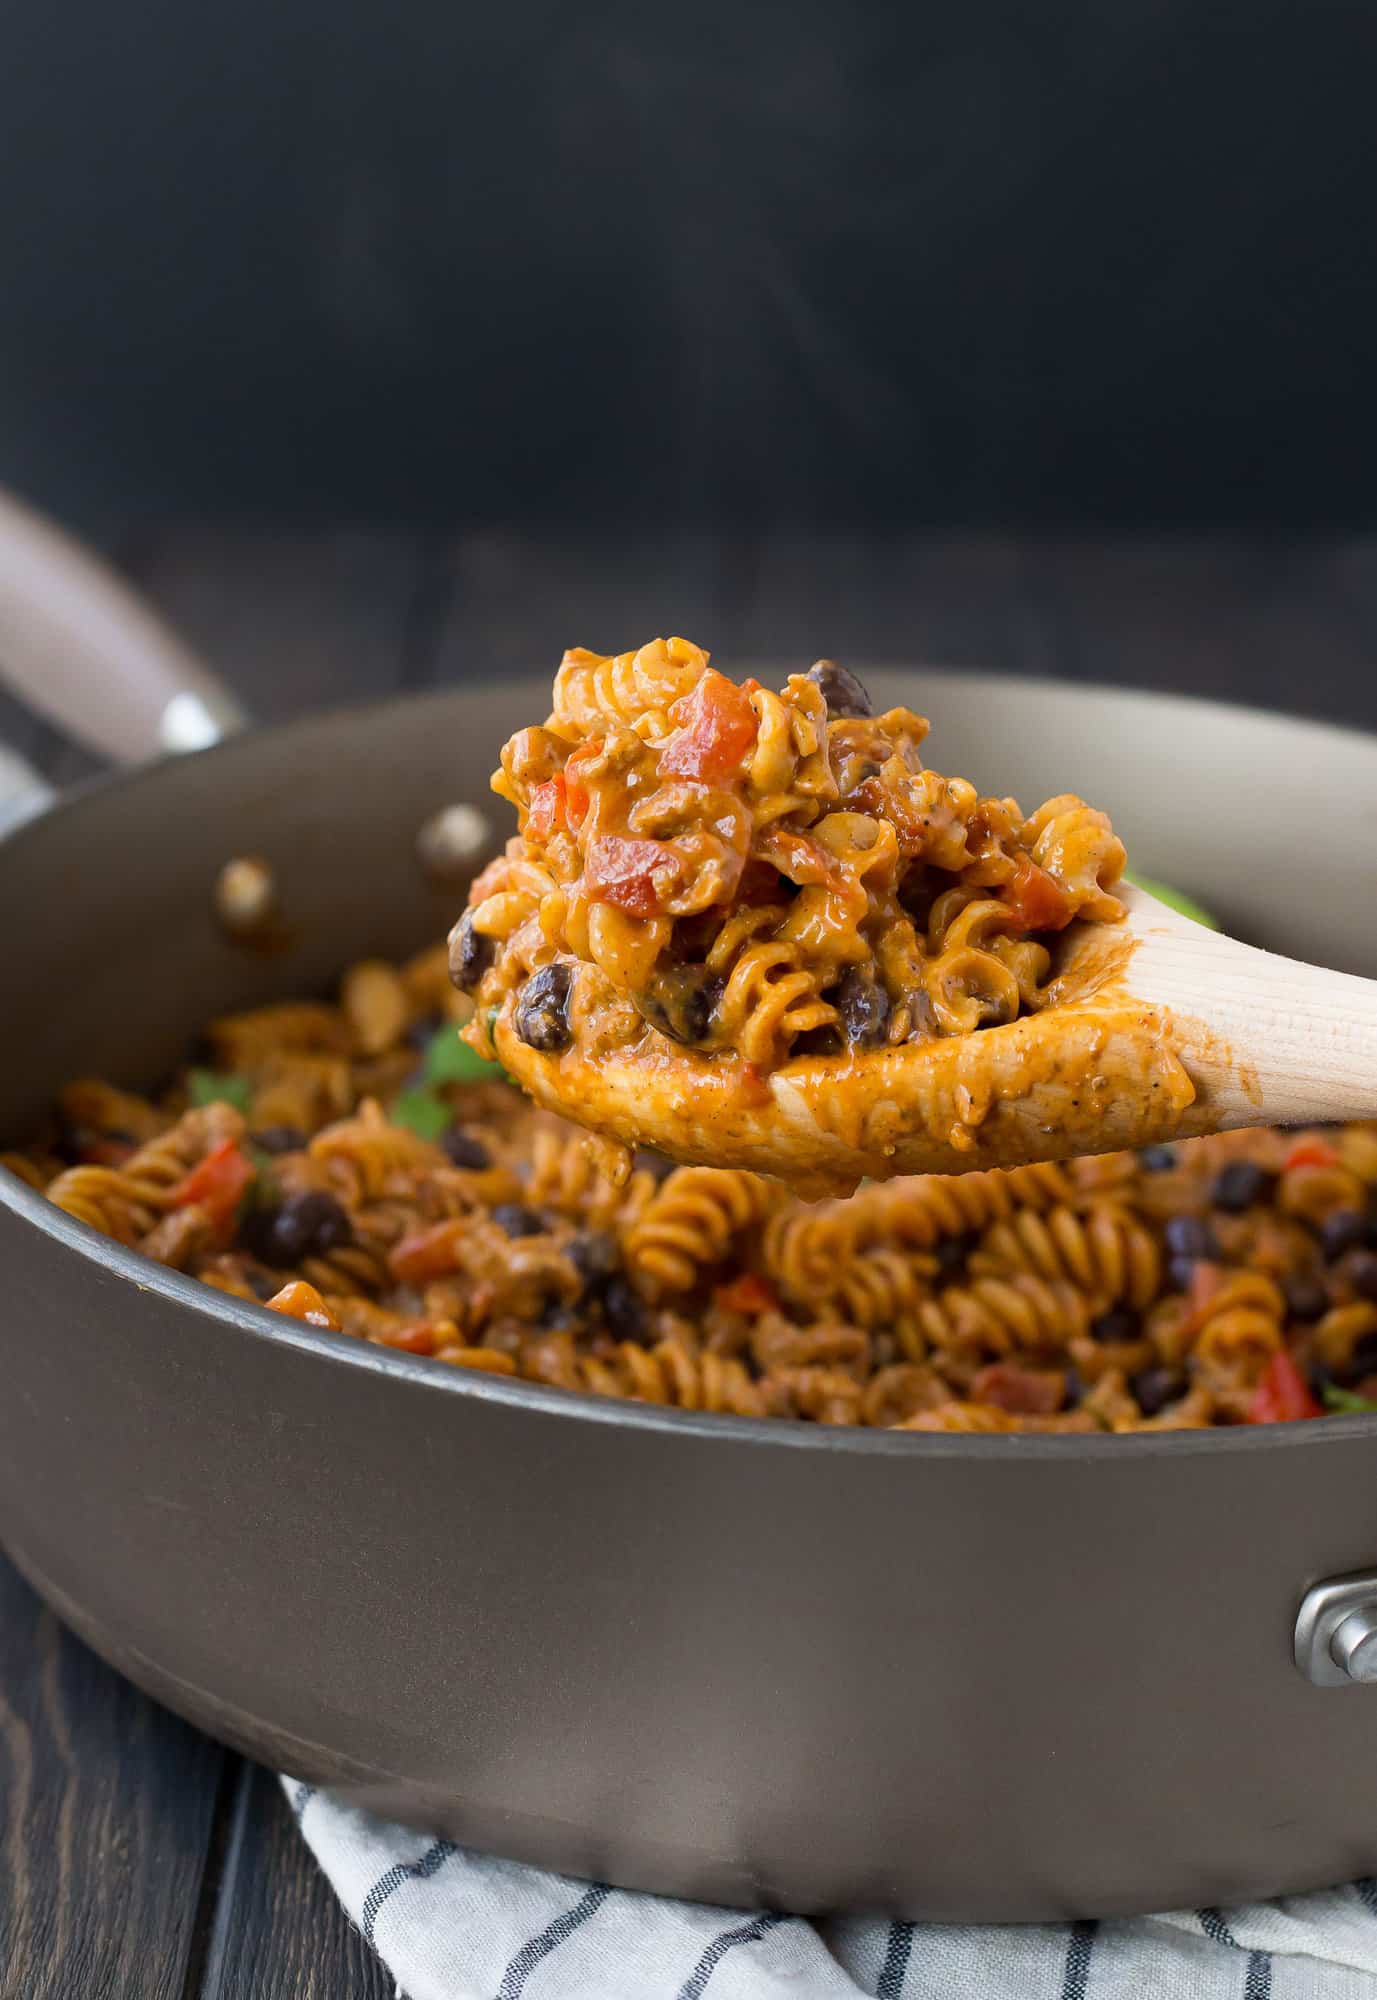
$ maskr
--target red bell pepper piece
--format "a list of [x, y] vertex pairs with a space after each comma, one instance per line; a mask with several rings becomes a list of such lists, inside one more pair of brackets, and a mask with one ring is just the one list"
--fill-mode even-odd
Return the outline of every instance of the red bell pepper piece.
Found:
[[1312, 1135], [1298, 1138], [1290, 1147], [1282, 1162], [1283, 1172], [1300, 1167], [1331, 1167], [1339, 1164], [1339, 1156], [1334, 1147], [1324, 1140]]
[[331, 1330], [341, 1330], [341, 1325], [318, 1290], [305, 1280], [292, 1280], [278, 1291], [267, 1303], [268, 1309]]
[[1272, 1355], [1248, 1407], [1247, 1420], [1252, 1423], [1267, 1423], [1313, 1418], [1323, 1414], [1322, 1406], [1313, 1394], [1289, 1352], [1282, 1348]]
[[677, 776], [709, 784], [719, 784], [738, 773], [757, 736], [757, 720], [747, 692], [720, 674], [709, 668], [688, 695], [675, 704], [673, 715], [679, 726], [666, 745], [658, 766], [662, 775]]
[[417, 1355], [432, 1356], [436, 1348], [436, 1329], [430, 1322], [422, 1321], [406, 1322], [400, 1327], [382, 1332], [378, 1337], [379, 1344], [385, 1345], [392, 1349]]
[[568, 830], [566, 810], [566, 779], [561, 773], [537, 786], [532, 792], [525, 825], [525, 833], [536, 840], [547, 840], [555, 830], [563, 832]]
[[775, 1308], [777, 1301], [773, 1289], [764, 1278], [754, 1273], [747, 1272], [716, 1288], [714, 1295], [716, 1303], [725, 1310], [749, 1316], [756, 1316]]
[[452, 1272], [458, 1268], [457, 1248], [466, 1227], [462, 1219], [449, 1219], [405, 1235], [391, 1250], [388, 1261], [393, 1274], [401, 1283], [420, 1284]]
[[1013, 1414], [1051, 1415], [1060, 1410], [1065, 1399], [1065, 1379], [1062, 1371], [1028, 1368], [1010, 1360], [989, 1363], [977, 1373], [971, 1385], [971, 1400], [998, 1408]]
[[1060, 930], [1070, 922], [1074, 912], [1071, 899], [1050, 874], [1028, 858], [1024, 856], [1019, 862], [1014, 876], [1001, 892], [1002, 900], [1007, 902], [1023, 929], [1031, 931]]
[[171, 1206], [180, 1207], [196, 1204], [203, 1208], [215, 1224], [223, 1226], [228, 1223], [255, 1176], [255, 1168], [233, 1139], [226, 1139], [209, 1152], [189, 1174], [171, 1190]]
[[585, 859], [585, 880], [591, 899], [609, 903], [636, 917], [651, 918], [661, 910], [653, 873], [675, 859], [660, 842], [605, 834], [590, 842]]

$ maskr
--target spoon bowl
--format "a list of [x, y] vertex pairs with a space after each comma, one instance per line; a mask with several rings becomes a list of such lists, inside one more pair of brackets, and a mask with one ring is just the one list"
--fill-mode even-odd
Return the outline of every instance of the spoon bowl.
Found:
[[1073, 925], [1060, 941], [1051, 1001], [1043, 1010], [975, 1033], [875, 1051], [793, 1058], [766, 1076], [737, 1061], [703, 1056], [651, 1032], [629, 1048], [593, 1054], [577, 1046], [554, 1056], [531, 1049], [515, 1034], [510, 1001], [492, 1024], [495, 1044], [504, 1066], [538, 1102], [617, 1142], [657, 1148], [679, 1162], [744, 1168], [785, 1178], [806, 1193], [844, 1192], [864, 1177], [964, 1172], [1136, 1147], [1243, 1125], [1312, 1123], [1377, 1114], [1377, 983], [1280, 958], [1206, 929], [1139, 888], [1125, 886], [1123, 924]]

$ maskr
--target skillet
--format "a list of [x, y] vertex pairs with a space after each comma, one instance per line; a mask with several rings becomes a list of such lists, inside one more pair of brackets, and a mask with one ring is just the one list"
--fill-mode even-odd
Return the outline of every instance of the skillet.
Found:
[[[1345, 1879], [1377, 1866], [1369, 1774], [1377, 1747], [1377, 1689], [1344, 1676], [1329, 1640], [1339, 1616], [1377, 1612], [1377, 1416], [1228, 1431], [1099, 1438], [902, 1435], [700, 1416], [516, 1385], [315, 1332], [139, 1259], [0, 1173], [0, 1535], [16, 1563], [76, 1632], [144, 1689], [242, 1751], [467, 1844], [631, 1887], [800, 1911], [847, 1906], [936, 1919], [1023, 1920], [1233, 1901]], [[470, 686], [252, 733], [91, 786], [17, 825], [0, 845], [0, 1133], [21, 1134], [63, 1079], [88, 1072], [149, 1084], [211, 1013], [324, 987], [350, 958], [402, 953], [442, 934], [463, 899], [417, 863], [417, 825], [449, 802], [468, 800], [506, 832], [486, 784], [497, 744], [540, 706], [547, 676], [488, 686], [476, 661]], [[1073, 786], [1106, 800], [1140, 867], [1198, 893], [1236, 934], [1373, 976], [1377, 936], [1366, 919], [1377, 862], [1377, 741], [1311, 723], [1155, 695], [866, 664], [876, 694], [932, 713], [947, 767], [1031, 796]], [[92, 561], [15, 509], [0, 509], [0, 661], [33, 698], [124, 757], [154, 746], [173, 696], [180, 739], [207, 741], [231, 714], [211, 679]], [[216, 926], [210, 892], [222, 862], [251, 851], [276, 869], [291, 940], [276, 956], [249, 953]], [[1347, 1597], [1315, 1588], [1357, 1573]]]

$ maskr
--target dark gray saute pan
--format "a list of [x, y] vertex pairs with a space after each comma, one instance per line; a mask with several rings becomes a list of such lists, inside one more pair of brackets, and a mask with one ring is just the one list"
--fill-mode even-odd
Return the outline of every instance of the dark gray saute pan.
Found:
[[[1319, 1686], [1293, 1660], [1297, 1614], [1317, 1583], [1377, 1568], [1377, 1418], [1131, 1439], [902, 1436], [682, 1415], [505, 1383], [316, 1333], [139, 1260], [0, 1175], [0, 1536], [26, 1575], [88, 1643], [174, 1710], [254, 1755], [459, 1841], [619, 1884], [796, 1910], [842, 1905], [944, 1919], [1023, 1919], [1119, 1912], [1296, 1890], [1377, 1868], [1377, 1688], [1342, 1679], [1321, 1621]], [[459, 899], [433, 890], [414, 858], [417, 823], [452, 799], [490, 807], [486, 778], [503, 735], [542, 710], [546, 682], [486, 687], [474, 661], [475, 689], [324, 717], [164, 762], [86, 791], [17, 827], [0, 848], [0, 1131], [18, 1135], [69, 1075], [154, 1080], [208, 1014], [326, 983], [353, 955], [404, 951], [440, 934]], [[1279, 718], [1153, 696], [887, 668], [874, 687], [935, 714], [934, 761], [1025, 797], [1074, 786], [1110, 806], [1144, 868], [1190, 887], [1252, 939], [1377, 975], [1377, 742]], [[40, 698], [126, 754], [146, 745], [189, 660], [70, 552], [6, 515], [0, 569], [0, 659]], [[253, 958], [224, 940], [209, 915], [216, 870], [243, 851], [271, 859], [299, 937], [283, 957]], [[176, 713], [185, 739], [216, 703], [206, 683]]]

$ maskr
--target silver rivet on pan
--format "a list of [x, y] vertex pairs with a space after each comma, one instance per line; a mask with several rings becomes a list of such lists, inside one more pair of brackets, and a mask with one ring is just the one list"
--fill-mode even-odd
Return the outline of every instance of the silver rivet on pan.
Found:
[[1321, 1582], [1306, 1592], [1298, 1614], [1294, 1638], [1295, 1664], [1307, 1679], [1320, 1686], [1343, 1686], [1377, 1681], [1377, 1573], [1365, 1572]]
[[439, 881], [466, 880], [476, 861], [492, 844], [492, 831], [485, 815], [469, 803], [456, 803], [440, 810], [427, 819], [418, 832], [416, 842], [418, 856], [427, 873]]
[[216, 913], [223, 926], [238, 937], [261, 931], [276, 910], [277, 894], [273, 871], [267, 862], [257, 857], [238, 857], [227, 862], [221, 870], [215, 884], [214, 899]]
[[1330, 1657], [1349, 1679], [1357, 1681], [1377, 1681], [1377, 1606], [1368, 1606], [1349, 1613], [1333, 1633], [1329, 1646]]

